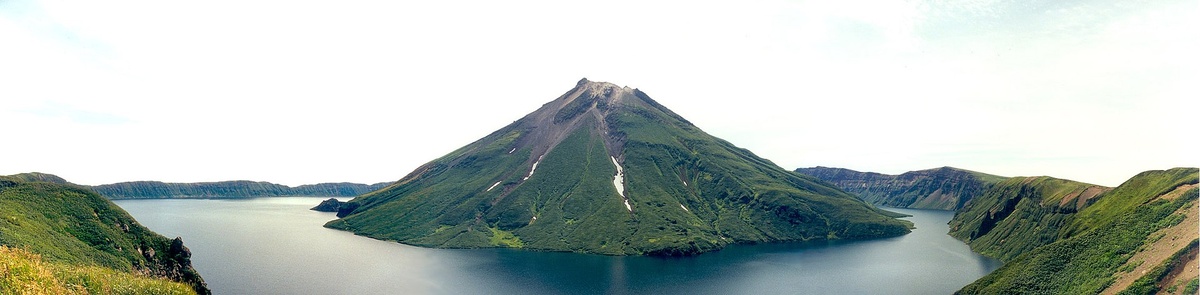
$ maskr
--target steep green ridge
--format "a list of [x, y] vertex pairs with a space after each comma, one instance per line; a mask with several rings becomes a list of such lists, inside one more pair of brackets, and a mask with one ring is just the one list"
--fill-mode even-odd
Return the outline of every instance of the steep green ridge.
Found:
[[[975, 250], [1004, 261], [1004, 266], [960, 290], [962, 294], [1028, 293], [1037, 294], [1090, 294], [1123, 291], [1136, 294], [1148, 294], [1169, 289], [1178, 291], [1185, 289], [1182, 282], [1195, 281], [1197, 277], [1180, 278], [1176, 281], [1165, 281], [1170, 273], [1180, 274], [1183, 270], [1182, 265], [1195, 261], [1195, 240], [1199, 237], [1196, 211], [1198, 192], [1195, 185], [1200, 181], [1200, 168], [1176, 168], [1163, 171], [1146, 171], [1112, 189], [1076, 182], [1045, 177], [1011, 179], [1000, 183], [959, 211], [951, 222], [951, 235], [965, 241]], [[1131, 261], [1131, 257], [1151, 256], [1154, 251], [1176, 254], [1162, 261]], [[1131, 285], [1113, 285], [1117, 278], [1131, 276], [1139, 279]], [[1131, 272], [1144, 262], [1154, 269], [1144, 275]]]
[[305, 185], [294, 187], [266, 182], [242, 181], [232, 181], [189, 183], [167, 183], [155, 181], [137, 181], [101, 185], [90, 187], [96, 192], [109, 199], [139, 199], [162, 198], [240, 198], [286, 196], [356, 196], [385, 187], [391, 183], [362, 184], [354, 183], [325, 183]]
[[1042, 176], [1044, 177], [1015, 177], [999, 183], [994, 187], [981, 195], [957, 213], [950, 223], [950, 235], [968, 242], [976, 252], [1005, 261], [1010, 260], [1016, 256], [1057, 240], [1059, 230], [1078, 212], [1079, 208], [1110, 188], [1085, 183]]
[[157, 234], [138, 224], [130, 215], [110, 201], [83, 186], [40, 181], [27, 181], [27, 179], [48, 179], [27, 175], [0, 176], [0, 245], [25, 249], [52, 263], [79, 266], [91, 266], [107, 268], [117, 271], [167, 278], [188, 284], [200, 294], [207, 294], [208, 290], [198, 273], [191, 267], [190, 253], [179, 238], [172, 240]]
[[584, 79], [564, 95], [502, 129], [420, 167], [391, 186], [350, 200], [327, 226], [375, 238], [422, 246], [459, 248], [500, 247], [626, 255], [689, 255], [718, 249], [734, 243], [876, 238], [906, 234], [909, 225], [822, 181], [785, 170], [741, 148], [707, 134], [638, 90]]
[[961, 208], [974, 197], [981, 194], [993, 185], [1005, 179], [1003, 177], [950, 167], [946, 167], [908, 172], [898, 175], [891, 175], [869, 172], [860, 172], [843, 168], [814, 167], [810, 168], [797, 168], [795, 172], [815, 177], [832, 183], [844, 190], [858, 196], [868, 202], [879, 205], [904, 208], [947, 210], [956, 210]]

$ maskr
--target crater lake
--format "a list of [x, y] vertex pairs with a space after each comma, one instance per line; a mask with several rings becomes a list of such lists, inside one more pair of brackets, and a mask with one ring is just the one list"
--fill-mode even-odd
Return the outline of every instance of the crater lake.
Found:
[[889, 208], [885, 209], [907, 214], [916, 227], [910, 235], [866, 241], [737, 245], [715, 252], [684, 258], [626, 257], [500, 249], [430, 249], [376, 240], [322, 227], [335, 214], [308, 210], [324, 199], [298, 196], [244, 199], [170, 199], [114, 201], [144, 225], [168, 237], [181, 236], [193, 254], [193, 264], [215, 294], [949, 294], [999, 267], [1001, 262], [970, 251], [969, 247], [946, 234], [953, 212]]

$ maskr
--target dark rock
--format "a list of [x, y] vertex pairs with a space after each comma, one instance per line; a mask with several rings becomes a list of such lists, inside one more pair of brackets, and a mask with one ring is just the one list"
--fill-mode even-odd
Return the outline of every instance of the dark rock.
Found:
[[180, 237], [176, 237], [172, 242], [170, 248], [170, 258], [176, 266], [175, 272], [179, 274], [173, 278], [191, 285], [198, 294], [205, 295], [212, 294], [208, 288], [206, 283], [199, 274], [193, 267], [190, 260], [191, 256], [190, 249], [183, 245], [183, 241]]
[[181, 237], [177, 237], [171, 240], [164, 253], [157, 253], [154, 248], [148, 247], [143, 253], [149, 264], [146, 268], [142, 270], [156, 276], [168, 278], [172, 280], [184, 283], [190, 285], [199, 295], [208, 295], [212, 293], [208, 288], [206, 283], [192, 265], [191, 260], [191, 252], [183, 243]]
[[360, 203], [351, 203], [347, 202], [340, 205], [342, 205], [337, 211], [336, 217], [341, 218], [349, 215], [359, 208]]
[[312, 208], [310, 210], [325, 212], [339, 212], [339, 210], [345, 203], [340, 201], [335, 198], [331, 198], [321, 202], [320, 204]]

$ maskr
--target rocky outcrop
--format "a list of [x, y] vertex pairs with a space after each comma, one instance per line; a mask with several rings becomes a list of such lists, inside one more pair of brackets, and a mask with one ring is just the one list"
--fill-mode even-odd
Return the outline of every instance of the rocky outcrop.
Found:
[[323, 201], [318, 205], [310, 209], [311, 210], [323, 212], [338, 212], [344, 203], [340, 201], [335, 198], [330, 198]]
[[162, 258], [158, 258], [154, 257], [153, 248], [148, 254], [147, 261], [151, 263], [149, 271], [152, 275], [170, 278], [170, 279], [188, 284], [200, 295], [211, 294], [206, 283], [195, 269], [194, 269], [190, 260], [191, 254], [190, 250], [184, 245], [181, 237], [175, 237], [170, 243], [168, 250]]

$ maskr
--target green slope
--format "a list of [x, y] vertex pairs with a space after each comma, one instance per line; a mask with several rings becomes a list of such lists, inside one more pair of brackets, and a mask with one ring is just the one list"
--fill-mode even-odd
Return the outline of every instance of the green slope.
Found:
[[47, 182], [59, 184], [70, 184], [69, 182], [62, 178], [56, 175], [44, 173], [36, 172], [30, 172], [5, 176], [11, 181], [36, 182]]
[[[1196, 219], [1198, 168], [1177, 168], [1164, 171], [1150, 171], [1139, 174], [1117, 188], [1109, 189], [1081, 183], [1045, 177], [1035, 178], [1016, 178], [1002, 182], [958, 212], [951, 222], [951, 235], [964, 240], [976, 251], [1001, 259], [1006, 264], [996, 271], [963, 288], [959, 293], [974, 294], [1019, 293], [1024, 294], [1094, 294], [1106, 289], [1137, 294], [1146, 294], [1169, 289], [1177, 292], [1185, 290], [1181, 285], [1196, 278], [1171, 278], [1168, 274], [1178, 274], [1185, 263], [1195, 260], [1195, 242], [1198, 237]], [[1147, 261], [1130, 259], [1134, 257], [1152, 256], [1154, 251], [1174, 254], [1165, 260]], [[1112, 285], [1122, 277], [1139, 279], [1130, 285]], [[1143, 264], [1149, 269], [1145, 274], [1133, 271]]]
[[1051, 243], [1058, 239], [1058, 232], [1075, 214], [1081, 206], [1110, 188], [1049, 177], [1015, 177], [999, 183], [976, 199], [957, 213], [950, 223], [950, 235], [967, 242], [976, 252], [1005, 261], [1040, 246]]
[[949, 167], [907, 172], [899, 175], [891, 175], [868, 172], [860, 172], [843, 168], [814, 167], [796, 169], [795, 172], [812, 176], [832, 183], [844, 190], [858, 196], [868, 202], [879, 205], [905, 208], [947, 210], [956, 210], [962, 208], [973, 198], [981, 194], [993, 185], [1005, 179], [1004, 177]]
[[233, 181], [186, 183], [167, 183], [155, 181], [134, 181], [92, 186], [93, 190], [105, 197], [111, 199], [144, 199], [167, 198], [239, 198], [289, 196], [356, 196], [385, 187], [391, 183], [379, 183], [370, 185], [354, 183], [326, 183], [302, 185], [294, 187], [266, 182], [244, 181]]
[[145, 274], [156, 277], [163, 277], [189, 284], [198, 292], [204, 294], [208, 292], [203, 281], [190, 265], [190, 254], [178, 238], [172, 240], [157, 234], [138, 224], [130, 215], [110, 201], [82, 186], [42, 181], [26, 181], [30, 179], [46, 179], [22, 175], [0, 176], [0, 245], [25, 249], [40, 256], [51, 263], [79, 266], [92, 266], [106, 268], [121, 272]]
[[[733, 243], [873, 238], [907, 234], [907, 224], [821, 181], [790, 172], [725, 141], [712, 137], [638, 90], [583, 80], [572, 90], [521, 119], [477, 141], [422, 166], [393, 185], [351, 200], [327, 226], [377, 238], [424, 246], [465, 248], [500, 247], [626, 255], [688, 255], [718, 249]], [[622, 181], [614, 182], [620, 166]]]

